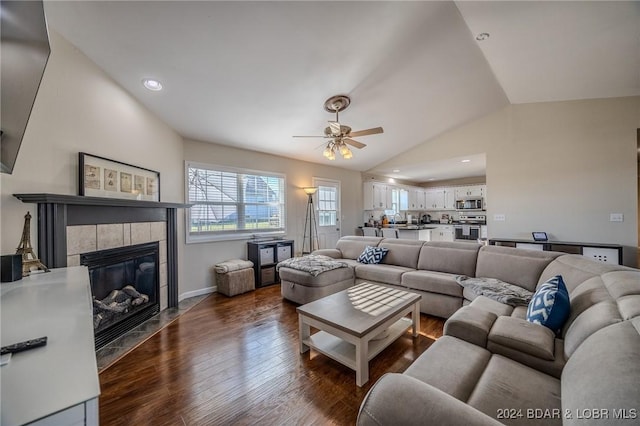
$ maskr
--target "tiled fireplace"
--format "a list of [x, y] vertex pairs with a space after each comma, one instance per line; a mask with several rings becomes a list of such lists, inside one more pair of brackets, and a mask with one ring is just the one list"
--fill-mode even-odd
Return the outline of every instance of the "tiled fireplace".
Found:
[[81, 264], [79, 255], [98, 251], [135, 245], [144, 243], [159, 242], [159, 274], [160, 296], [160, 309], [166, 309], [168, 305], [167, 270], [167, 245], [166, 222], [141, 222], [139, 223], [124, 223], [66, 226], [67, 248], [67, 266], [76, 266]]
[[[186, 204], [116, 199], [52, 194], [13, 194], [25, 203], [38, 203], [38, 257], [47, 267], [54, 268], [87, 264], [84, 259], [94, 253], [102, 254], [109, 249], [114, 253], [127, 251], [133, 247], [148, 243], [157, 243], [157, 275], [158, 293], [154, 297], [159, 303], [159, 309], [178, 306], [177, 257], [177, 209], [190, 207]], [[148, 264], [135, 266], [149, 268]], [[154, 263], [147, 261], [141, 263]]]

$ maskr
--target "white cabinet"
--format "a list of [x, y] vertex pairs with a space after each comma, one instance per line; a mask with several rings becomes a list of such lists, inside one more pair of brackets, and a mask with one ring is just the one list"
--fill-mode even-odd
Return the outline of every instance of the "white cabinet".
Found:
[[426, 210], [445, 210], [445, 204], [446, 192], [444, 188], [437, 188], [433, 189], [429, 189], [425, 192], [426, 204]]
[[455, 189], [453, 188], [445, 188], [444, 191], [444, 210], [455, 210], [455, 202], [456, 198], [455, 193]]
[[401, 211], [405, 211], [409, 210], [409, 192], [410, 191], [405, 188], [398, 188], [399, 194], [399, 210]]
[[398, 229], [398, 238], [405, 239], [409, 239], [425, 241], [431, 241], [431, 232], [434, 230], [428, 229], [412, 230], [402, 229]]
[[451, 226], [440, 226], [431, 230], [431, 241], [442, 241], [453, 242], [455, 237], [454, 228]]
[[409, 210], [421, 210], [425, 208], [425, 193], [424, 189], [420, 188], [409, 188]]
[[456, 199], [460, 199], [472, 197], [484, 197], [484, 193], [485, 191], [486, 185], [470, 185], [466, 186], [456, 187], [455, 192], [456, 190]]
[[391, 208], [392, 191], [393, 187], [377, 182], [364, 182], [364, 210], [383, 210]]
[[98, 400], [100, 389], [95, 353], [89, 272], [86, 265], [66, 268], [52, 269], [49, 273], [33, 274], [16, 282], [2, 284], [2, 296], [0, 303], [2, 314], [1, 346], [41, 336], [48, 336], [48, 342], [46, 346], [30, 350], [13, 356], [7, 365], [2, 366], [0, 383], [2, 398], [0, 402], [1, 420], [2, 425], [98, 425]]

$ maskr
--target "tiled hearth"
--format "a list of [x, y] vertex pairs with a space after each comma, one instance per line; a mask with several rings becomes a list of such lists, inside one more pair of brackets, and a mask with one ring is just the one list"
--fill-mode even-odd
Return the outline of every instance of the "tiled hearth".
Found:
[[201, 301], [210, 295], [207, 294], [190, 298], [180, 301], [177, 308], [169, 308], [162, 311], [135, 328], [104, 346], [96, 352], [96, 356], [98, 371], [102, 371], [114, 363], [148, 339], [163, 328], [168, 325]]
[[159, 270], [160, 292], [160, 309], [164, 311], [168, 306], [167, 269], [167, 249], [166, 222], [140, 222], [136, 223], [124, 223], [66, 226], [67, 250], [67, 266], [75, 266], [80, 265], [80, 254], [151, 242], [159, 241]]

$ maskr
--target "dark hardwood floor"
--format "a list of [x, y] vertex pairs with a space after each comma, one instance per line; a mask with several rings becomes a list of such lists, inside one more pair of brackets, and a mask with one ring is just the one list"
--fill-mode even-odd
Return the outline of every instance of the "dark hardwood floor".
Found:
[[361, 401], [374, 382], [386, 372], [402, 372], [442, 334], [444, 320], [422, 314], [420, 336], [413, 339], [409, 331], [370, 362], [370, 380], [362, 389], [355, 385], [355, 372], [318, 353], [299, 354], [296, 305], [282, 299], [279, 284], [231, 298], [217, 294], [211, 295], [101, 373], [100, 425], [297, 425], [354, 424]]

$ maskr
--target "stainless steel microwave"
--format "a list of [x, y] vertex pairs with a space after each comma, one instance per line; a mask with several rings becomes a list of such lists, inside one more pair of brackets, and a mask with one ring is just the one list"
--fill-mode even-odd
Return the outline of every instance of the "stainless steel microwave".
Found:
[[456, 200], [456, 210], [462, 211], [471, 210], [483, 210], [483, 198], [466, 198], [464, 199]]

